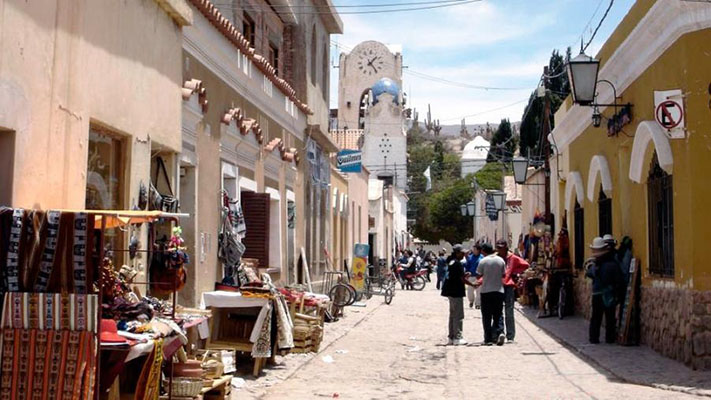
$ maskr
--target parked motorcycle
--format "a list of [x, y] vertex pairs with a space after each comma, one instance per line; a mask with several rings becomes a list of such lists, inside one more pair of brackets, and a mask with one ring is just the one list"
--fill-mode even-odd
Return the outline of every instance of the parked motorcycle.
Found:
[[398, 263], [395, 267], [395, 274], [403, 289], [421, 291], [426, 287], [426, 281], [427, 269], [424, 269], [417, 266], [414, 272], [406, 272], [406, 266]]

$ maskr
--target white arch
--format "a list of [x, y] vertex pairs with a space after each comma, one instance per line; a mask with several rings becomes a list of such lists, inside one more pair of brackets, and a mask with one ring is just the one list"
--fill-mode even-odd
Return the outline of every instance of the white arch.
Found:
[[588, 176], [587, 197], [591, 202], [594, 200], [596, 191], [596, 185], [595, 185], [598, 174], [600, 175], [603, 192], [609, 197], [611, 196], [613, 187], [611, 175], [608, 163], [604, 155], [594, 155], [591, 160]]
[[633, 182], [642, 183], [642, 176], [645, 169], [645, 154], [650, 142], [653, 142], [657, 155], [660, 167], [669, 174], [672, 174], [673, 168], [673, 157], [668, 137], [662, 128], [655, 121], [642, 121], [639, 125], [636, 131], [632, 151], [630, 163], [629, 177]]
[[581, 175], [578, 171], [570, 171], [566, 182], [565, 195], [565, 210], [568, 211], [571, 205], [573, 190], [575, 190], [576, 198], [579, 204], [583, 205], [584, 201], [584, 188], [583, 181]]

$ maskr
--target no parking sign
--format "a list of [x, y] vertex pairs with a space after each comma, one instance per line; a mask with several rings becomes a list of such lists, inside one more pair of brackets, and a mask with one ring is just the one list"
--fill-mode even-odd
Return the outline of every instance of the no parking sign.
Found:
[[667, 133], [670, 138], [685, 138], [685, 109], [681, 90], [671, 90], [667, 91], [654, 91], [655, 107], [655, 118], [657, 122]]

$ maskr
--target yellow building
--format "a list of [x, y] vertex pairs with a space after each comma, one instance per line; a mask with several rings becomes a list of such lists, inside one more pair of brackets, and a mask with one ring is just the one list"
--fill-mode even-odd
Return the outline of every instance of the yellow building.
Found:
[[[676, 0], [638, 0], [597, 55], [601, 65], [598, 79], [611, 81], [617, 91], [618, 103], [632, 103], [631, 119], [618, 134], [608, 136], [607, 121], [615, 115], [613, 107], [601, 108], [603, 127], [592, 126], [593, 107], [573, 106], [570, 97], [555, 116], [556, 126], [549, 139], [559, 155], [553, 157], [552, 178], [558, 177], [559, 184], [552, 187], [553, 205], [559, 227], [565, 214], [571, 237], [572, 256], [578, 266], [591, 254], [588, 245], [594, 237], [609, 231], [618, 239], [628, 235], [633, 241], [633, 252], [642, 273], [641, 306], [641, 341], [663, 354], [699, 368], [711, 369], [711, 266], [708, 261], [706, 242], [711, 235], [711, 187], [708, 183], [711, 170], [711, 54], [708, 50], [711, 42], [711, 8], [706, 4]], [[575, 286], [580, 310], [589, 310], [590, 298], [589, 283], [584, 283], [581, 272]], [[613, 103], [612, 86], [599, 82], [597, 104]], [[670, 109], [660, 103], [673, 102]], [[665, 129], [678, 122], [677, 129]]]

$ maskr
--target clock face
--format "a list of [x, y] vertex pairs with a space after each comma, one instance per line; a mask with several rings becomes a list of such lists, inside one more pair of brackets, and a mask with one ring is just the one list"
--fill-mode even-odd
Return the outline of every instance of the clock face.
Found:
[[365, 75], [371, 76], [382, 71], [385, 65], [385, 53], [381, 49], [375, 48], [365, 48], [358, 53], [357, 58], [357, 67], [360, 72]]

